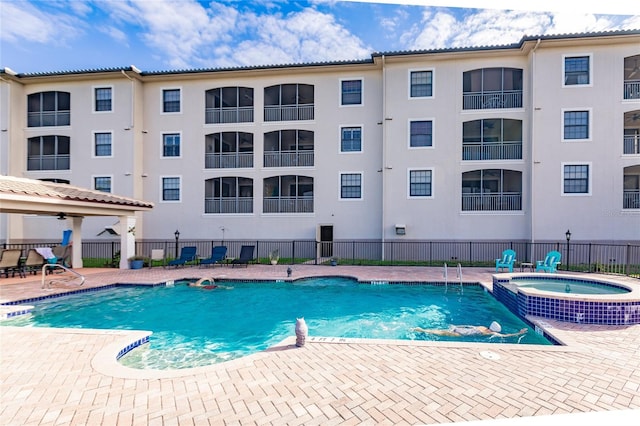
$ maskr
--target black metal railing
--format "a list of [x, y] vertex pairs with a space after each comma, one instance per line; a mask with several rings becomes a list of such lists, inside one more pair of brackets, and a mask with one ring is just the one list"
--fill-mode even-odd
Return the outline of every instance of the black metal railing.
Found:
[[[213, 246], [223, 245], [228, 247], [227, 257], [238, 257], [242, 245], [255, 245], [256, 262], [269, 264], [269, 253], [277, 248], [281, 263], [290, 264], [308, 263], [313, 264], [329, 263], [332, 258], [340, 264], [363, 265], [403, 265], [440, 266], [444, 263], [491, 267], [506, 248], [516, 251], [516, 268], [522, 262], [534, 263], [539, 260], [543, 260], [549, 251], [559, 251], [562, 256], [560, 269], [581, 272], [595, 272], [628, 275], [640, 278], [640, 243], [629, 243], [611, 244], [580, 242], [576, 243], [558, 242], [498, 241], [419, 241], [337, 240], [332, 242], [308, 240], [181, 240], [177, 242], [173, 240], [145, 240], [136, 242], [136, 255], [151, 257], [151, 250], [162, 249], [169, 260], [185, 246], [196, 246], [198, 257], [209, 257]], [[109, 265], [117, 267], [121, 243], [114, 241], [82, 241], [82, 259], [101, 259], [99, 266]], [[24, 256], [30, 248], [56, 245], [56, 242], [33, 242], [21, 244], [0, 244], [0, 248], [21, 248]]]

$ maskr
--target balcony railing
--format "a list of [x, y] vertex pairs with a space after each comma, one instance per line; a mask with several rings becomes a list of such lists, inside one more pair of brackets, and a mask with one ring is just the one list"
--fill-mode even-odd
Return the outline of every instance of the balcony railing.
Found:
[[640, 209], [640, 189], [636, 190], [625, 190], [623, 194], [623, 209]]
[[503, 91], [481, 92], [469, 92], [463, 93], [463, 109], [467, 110], [472, 109], [495, 109], [518, 108], [522, 108], [522, 98], [523, 92], [520, 90], [516, 90], [512, 91]]
[[625, 80], [624, 83], [624, 99], [640, 99], [640, 80]]
[[463, 143], [462, 156], [462, 160], [501, 160], [522, 159], [522, 142], [507, 142], [485, 143], [480, 142], [478, 143]]
[[264, 197], [263, 204], [263, 213], [313, 213], [313, 196], [301, 196], [299, 197]]
[[51, 111], [47, 112], [28, 112], [28, 127], [62, 126], [70, 126], [70, 111]]
[[640, 154], [640, 135], [628, 135], [624, 137], [624, 149], [623, 154]]
[[216, 108], [206, 108], [205, 112], [206, 116], [205, 121], [206, 124], [224, 123], [237, 123], [254, 122], [254, 107], [249, 107]]
[[314, 151], [273, 151], [273, 152], [264, 152], [264, 167], [308, 167], [314, 165]]
[[253, 213], [253, 197], [215, 197], [213, 198], [205, 198], [205, 213], [221, 214], [248, 213]]
[[214, 168], [252, 168], [254, 163], [253, 160], [253, 153], [207, 153], [205, 156], [205, 168], [209, 169]]
[[314, 119], [314, 104], [307, 104], [303, 105], [282, 105], [264, 106], [264, 120], [268, 122], [271, 121], [289, 121], [310, 120]]
[[522, 209], [522, 194], [520, 193], [509, 192], [509, 193], [504, 192], [502, 193], [493, 193], [489, 194], [485, 193], [477, 194], [462, 194], [462, 211], [518, 211]]
[[52, 155], [32, 156], [28, 157], [27, 170], [70, 170], [70, 155]]

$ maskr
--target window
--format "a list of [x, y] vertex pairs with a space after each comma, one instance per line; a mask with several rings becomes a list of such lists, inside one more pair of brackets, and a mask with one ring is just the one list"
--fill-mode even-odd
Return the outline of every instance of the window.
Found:
[[70, 93], [64, 92], [49, 91], [45, 92], [35, 93], [28, 96], [28, 127], [61, 126], [70, 126]]
[[578, 57], [564, 57], [564, 85], [568, 86], [571, 85], [590, 85], [590, 56], [580, 56]]
[[342, 127], [341, 130], [341, 152], [362, 152], [362, 131], [361, 127]]
[[206, 112], [205, 123], [209, 124], [214, 123], [230, 123], [253, 122], [254, 89], [245, 87], [224, 87], [207, 90], [205, 94], [205, 106]]
[[162, 177], [162, 201], [180, 201], [180, 177]]
[[94, 88], [94, 95], [95, 103], [94, 107], [96, 112], [101, 112], [112, 111], [112, 88]]
[[432, 196], [432, 170], [409, 170], [409, 197], [428, 197]]
[[588, 164], [565, 164], [563, 167], [563, 194], [590, 194], [590, 178], [589, 174], [590, 172]]
[[104, 192], [111, 193], [111, 177], [108, 177], [103, 176], [99, 177], [94, 177], [94, 189], [100, 191]]
[[564, 111], [564, 125], [563, 140], [584, 140], [589, 139], [589, 111]]
[[163, 134], [163, 157], [180, 157], [180, 134]]
[[433, 96], [433, 71], [412, 71], [410, 74], [410, 98], [423, 97], [429, 97]]
[[181, 97], [180, 89], [165, 89], [162, 91], [163, 101], [163, 108], [162, 112], [167, 113], [171, 113], [180, 112], [181, 108], [180, 102], [181, 102], [180, 95]]
[[416, 147], [432, 147], [432, 135], [433, 131], [432, 129], [433, 125], [431, 120], [426, 121], [410, 121], [410, 141], [409, 146], [413, 148]]
[[109, 132], [101, 132], [99, 133], [94, 133], [94, 157], [112, 157], [112, 134]]
[[341, 105], [362, 105], [362, 80], [341, 80]]
[[33, 137], [28, 139], [27, 170], [70, 170], [70, 139], [68, 136], [48, 135], [46, 136]]
[[340, 176], [340, 183], [341, 187], [340, 196], [341, 199], [362, 199], [362, 177], [360, 173], [342, 173]]

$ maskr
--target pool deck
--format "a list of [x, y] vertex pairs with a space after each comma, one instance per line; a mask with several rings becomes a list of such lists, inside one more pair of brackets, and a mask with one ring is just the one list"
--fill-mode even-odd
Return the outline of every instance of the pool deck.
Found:
[[[640, 325], [608, 326], [565, 323], [545, 319], [540, 324], [565, 346], [475, 344], [444, 342], [388, 341], [310, 337], [304, 347], [296, 348], [293, 336], [269, 350], [228, 362], [192, 370], [142, 371], [122, 367], [114, 360], [117, 351], [145, 334], [137, 331], [91, 330], [0, 327], [0, 425], [82, 425], [283, 424], [294, 425], [371, 424], [406, 425], [485, 421], [491, 424], [532, 424], [549, 426], [578, 422], [586, 424], [609, 422], [618, 425], [637, 425], [640, 414]], [[247, 268], [230, 267], [126, 270], [82, 270], [87, 278], [83, 287], [97, 287], [115, 283], [158, 283], [171, 279], [207, 277], [237, 279], [286, 279], [286, 265], [252, 265]], [[442, 268], [419, 267], [294, 266], [292, 276], [350, 276], [365, 281], [442, 281]], [[0, 278], [0, 301], [5, 302], [76, 290], [76, 285], [65, 284], [42, 290], [40, 275], [23, 278]], [[492, 268], [463, 268], [463, 280], [491, 286]], [[638, 279], [614, 278], [639, 287]], [[450, 281], [456, 282], [455, 271], [449, 270]]]

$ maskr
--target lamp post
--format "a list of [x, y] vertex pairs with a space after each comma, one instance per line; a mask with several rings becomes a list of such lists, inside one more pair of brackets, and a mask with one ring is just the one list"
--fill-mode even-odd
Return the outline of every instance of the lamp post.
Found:
[[568, 229], [565, 234], [567, 243], [567, 264], [566, 269], [568, 272], [569, 268], [569, 255], [570, 245], [571, 233], [569, 229]]
[[176, 230], [174, 233], [175, 238], [176, 242], [175, 247], [175, 257], [177, 260], [178, 256], [178, 250], [179, 238], [180, 234], [179, 230]]

